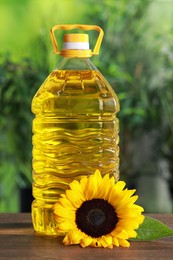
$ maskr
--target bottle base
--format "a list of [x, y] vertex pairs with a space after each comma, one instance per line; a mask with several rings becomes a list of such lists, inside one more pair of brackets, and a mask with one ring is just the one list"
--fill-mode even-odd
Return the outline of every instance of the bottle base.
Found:
[[41, 235], [47, 235], [54, 236], [58, 236], [58, 234], [56, 230], [56, 224], [53, 217], [53, 204], [42, 202], [43, 201], [34, 200], [32, 204], [32, 220], [33, 226], [35, 231]]

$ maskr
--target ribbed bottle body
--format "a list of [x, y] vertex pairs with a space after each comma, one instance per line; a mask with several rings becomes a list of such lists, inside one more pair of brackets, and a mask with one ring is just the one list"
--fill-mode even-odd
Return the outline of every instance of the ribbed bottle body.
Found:
[[54, 222], [52, 206], [58, 199], [60, 194], [64, 193], [71, 181], [75, 179], [79, 180], [83, 176], [87, 176], [94, 173], [97, 168], [104, 175], [108, 173], [114, 175], [117, 181], [119, 177], [119, 138], [118, 134], [119, 130], [119, 123], [116, 114], [119, 109], [118, 99], [110, 86], [98, 70], [54, 70], [40, 88], [34, 97], [32, 103], [32, 110], [35, 115], [33, 122], [33, 195], [35, 199], [32, 205], [32, 215], [34, 227], [37, 232], [50, 235], [56, 235], [56, 226]]

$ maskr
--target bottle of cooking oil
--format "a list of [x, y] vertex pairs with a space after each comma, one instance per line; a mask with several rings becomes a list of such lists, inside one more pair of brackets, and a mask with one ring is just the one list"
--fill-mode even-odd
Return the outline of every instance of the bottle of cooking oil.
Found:
[[[75, 179], [79, 180], [83, 176], [87, 176], [94, 173], [97, 168], [104, 175], [108, 173], [115, 176], [115, 182], [119, 177], [119, 138], [118, 134], [119, 130], [119, 123], [116, 114], [119, 110], [119, 103], [116, 95], [107, 81], [89, 59], [93, 54], [98, 54], [103, 35], [102, 29], [98, 26], [74, 25], [55, 25], [51, 31], [51, 39], [53, 44], [54, 52], [61, 55], [62, 59], [59, 65], [47, 78], [35, 95], [32, 101], [32, 111], [35, 115], [33, 122], [33, 195], [35, 199], [32, 205], [32, 217], [35, 230], [40, 233], [48, 235], [57, 235], [54, 221], [52, 208], [58, 199], [60, 194], [64, 193], [68, 188], [68, 184]], [[59, 52], [54, 32], [59, 29], [67, 30], [71, 30], [76, 28], [86, 30], [97, 30], [99, 33], [94, 50], [92, 52], [89, 47], [89, 38], [88, 34], [65, 34], [63, 49]]]

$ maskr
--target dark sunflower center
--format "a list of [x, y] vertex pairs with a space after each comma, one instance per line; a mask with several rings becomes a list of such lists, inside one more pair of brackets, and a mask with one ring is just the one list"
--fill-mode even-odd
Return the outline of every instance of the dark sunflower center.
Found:
[[76, 223], [78, 228], [83, 232], [92, 237], [99, 237], [103, 235], [105, 235], [111, 232], [115, 227], [118, 221], [118, 219], [117, 215], [113, 206], [103, 199], [93, 199], [89, 201], [86, 201], [82, 204], [80, 208], [77, 209], [76, 214]]
[[104, 223], [105, 219], [105, 215], [103, 211], [99, 209], [93, 209], [89, 211], [87, 217], [88, 222], [92, 225], [97, 225], [95, 226], [100, 225], [103, 223]]

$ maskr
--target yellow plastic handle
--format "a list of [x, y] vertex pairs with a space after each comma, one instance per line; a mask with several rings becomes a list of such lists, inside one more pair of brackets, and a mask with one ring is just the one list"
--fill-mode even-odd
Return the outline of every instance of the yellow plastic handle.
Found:
[[103, 37], [104, 33], [102, 29], [98, 26], [94, 25], [83, 25], [77, 24], [71, 25], [68, 24], [64, 25], [55, 25], [50, 31], [50, 35], [53, 47], [53, 50], [55, 54], [60, 54], [61, 52], [59, 51], [57, 43], [54, 32], [60, 29], [65, 30], [80, 29], [89, 31], [90, 30], [95, 30], [99, 32], [99, 34], [94, 48], [92, 52], [91, 53], [92, 55], [96, 55], [100, 53], [99, 52], [100, 47]]

